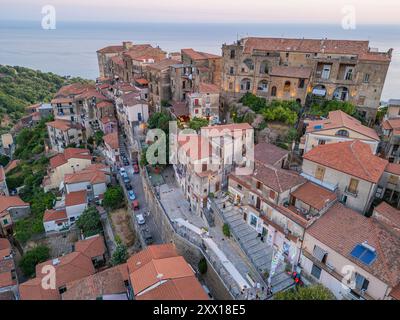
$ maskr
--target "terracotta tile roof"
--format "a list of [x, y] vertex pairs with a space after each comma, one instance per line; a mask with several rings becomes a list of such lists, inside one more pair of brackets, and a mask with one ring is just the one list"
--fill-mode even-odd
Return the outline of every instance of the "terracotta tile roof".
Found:
[[248, 37], [241, 40], [244, 44], [244, 53], [251, 53], [255, 50], [261, 51], [284, 52], [322, 53], [358, 55], [359, 58], [364, 60], [377, 60], [390, 61], [391, 57], [389, 53], [380, 53], [370, 52], [369, 45], [369, 41], [343, 40], [317, 39], [299, 39], [277, 38]]
[[382, 159], [372, 154], [371, 148], [365, 143], [358, 140], [354, 141], [342, 142], [333, 144], [319, 145], [304, 155], [304, 159], [320, 164], [338, 171], [343, 172], [366, 181], [377, 183], [382, 175], [387, 165], [387, 160]]
[[259, 163], [261, 162], [255, 161], [255, 169], [252, 177], [258, 180], [268, 187], [275, 191], [279, 193], [289, 190], [294, 187], [305, 183], [307, 179], [305, 179], [296, 172], [282, 169], [274, 167], [270, 165]]
[[374, 210], [374, 217], [383, 223], [387, 224], [390, 228], [392, 228], [397, 232], [400, 234], [400, 210], [395, 208], [391, 206], [387, 203], [386, 202], [382, 202], [381, 204], [377, 206]]
[[114, 104], [110, 101], [104, 101], [100, 102], [96, 104], [96, 108], [100, 108], [99, 109], [103, 108], [114, 107]]
[[400, 300], [400, 284], [399, 284], [391, 290], [390, 295], [392, 297], [397, 300]]
[[75, 243], [75, 251], [80, 252], [91, 258], [99, 257], [104, 255], [106, 250], [103, 237], [99, 235], [95, 235], [84, 240], [81, 240]]
[[75, 99], [90, 99], [95, 98], [99, 100], [105, 100], [108, 98], [105, 96], [95, 88], [90, 88], [75, 96]]
[[254, 159], [262, 163], [272, 165], [280, 165], [280, 161], [284, 158], [288, 156], [289, 152], [286, 150], [272, 144], [264, 142], [255, 145], [254, 150]]
[[149, 83], [147, 79], [141, 78], [138, 78], [134, 79], [135, 82], [140, 85], [145, 86], [149, 84], [147, 83]]
[[87, 191], [85, 190], [81, 191], [73, 192], [68, 193], [65, 197], [65, 204], [68, 208], [68, 206], [73, 206], [87, 203]]
[[62, 131], [67, 131], [75, 127], [72, 123], [71, 121], [65, 120], [57, 119], [54, 121], [46, 123], [46, 125]]
[[43, 222], [56, 221], [68, 220], [68, 218], [65, 210], [46, 210], [43, 217]]
[[124, 66], [124, 62], [121, 56], [115, 56], [110, 59], [114, 64], [119, 65], [123, 67]]
[[[392, 287], [399, 285], [400, 280], [400, 237], [392, 233], [389, 229], [374, 218], [368, 218], [350, 209], [339, 203], [337, 203], [326, 213], [315, 222], [306, 232], [341, 255], [348, 259], [363, 269]], [[369, 266], [364, 264], [357, 259], [353, 258], [350, 254], [356, 245], [366, 243], [376, 249], [377, 257], [375, 261]]]
[[198, 281], [195, 276], [178, 279], [174, 279], [170, 281], [166, 282], [147, 292], [141, 295], [135, 297], [136, 300], [190, 300], [209, 300], [208, 296]]
[[66, 148], [62, 154], [58, 154], [50, 159], [50, 167], [54, 169], [64, 164], [68, 163], [68, 160], [73, 158], [78, 159], [86, 159], [91, 160], [92, 158], [88, 149], [72, 148]]
[[166, 280], [170, 280], [178, 278], [182, 278], [191, 277], [194, 275], [193, 271], [186, 262], [183, 257], [179, 256], [180, 257], [172, 257], [161, 259], [154, 259], [149, 262], [145, 265], [135, 271], [130, 273], [130, 279], [134, 293], [138, 294], [161, 281]]
[[189, 109], [186, 103], [184, 102], [175, 102], [171, 107], [171, 111], [177, 118], [183, 116], [188, 116], [189, 114]]
[[102, 163], [96, 163], [92, 164], [85, 169], [85, 171], [102, 171], [106, 173], [109, 173], [110, 171], [110, 167]]
[[120, 294], [127, 292], [124, 281], [126, 280], [123, 273], [121, 270], [126, 264], [108, 269], [82, 279], [77, 280], [67, 284], [67, 291], [62, 294], [62, 300], [94, 300], [105, 295]]
[[213, 137], [218, 136], [222, 136], [224, 133], [224, 131], [230, 131], [232, 132], [236, 130], [248, 130], [253, 129], [253, 127], [247, 123], [236, 123], [232, 124], [220, 125], [209, 126], [201, 128], [201, 132], [205, 134], [208, 133], [208, 136]]
[[22, 199], [18, 196], [4, 196], [0, 195], [0, 216], [1, 214], [1, 213], [13, 207], [29, 207], [29, 203], [27, 203], [21, 200]]
[[5, 170], [5, 174], [6, 174], [13, 170], [14, 169], [20, 164], [21, 160], [16, 159], [14, 160], [13, 160], [6, 165], [4, 169]]
[[180, 62], [174, 59], [164, 59], [152, 64], [147, 65], [146, 69], [152, 69], [161, 71], [164, 70], [168, 70], [170, 66], [171, 66]]
[[388, 163], [385, 169], [385, 173], [386, 172], [396, 175], [400, 175], [400, 164], [390, 163]]
[[4, 273], [0, 273], [0, 288], [8, 287], [16, 284], [16, 281], [12, 279], [12, 273], [10, 272], [2, 272]]
[[165, 59], [166, 53], [159, 48], [154, 48], [150, 45], [149, 44], [145, 44], [143, 45], [136, 45], [132, 46], [129, 50], [123, 53], [123, 55], [128, 57], [133, 60], [146, 57], [146, 60], [150, 58], [155, 60], [155, 62]]
[[181, 53], [186, 55], [190, 57], [191, 59], [196, 61], [197, 60], [216, 59], [222, 59], [222, 57], [217, 55], [212, 54], [198, 51], [192, 50], [194, 49], [188, 48], [190, 49], [183, 49], [182, 48]]
[[386, 120], [383, 122], [383, 128], [386, 130], [396, 130], [400, 129], [400, 118], [396, 119], [392, 119]]
[[202, 93], [219, 94], [220, 92], [220, 90], [218, 86], [214, 84], [207, 83], [203, 83], [203, 82], [199, 84], [199, 92]]
[[64, 183], [67, 184], [71, 184], [83, 182], [89, 182], [92, 184], [106, 183], [107, 182], [107, 178], [105, 172], [101, 170], [86, 169], [76, 173], [64, 175]]
[[133, 106], [139, 104], [147, 104], [147, 102], [146, 101], [141, 99], [140, 94], [137, 90], [136, 92], [132, 92], [128, 93], [125, 94], [120, 97], [121, 98], [124, 105], [129, 106]]
[[[47, 265], [54, 266], [56, 270], [56, 286], [59, 287], [63, 286], [70, 282], [84, 278], [95, 273], [95, 270], [91, 258], [79, 252], [73, 252], [54, 260], [50, 260], [39, 264], [36, 267], [36, 277], [41, 278], [45, 275], [41, 272], [43, 267]], [[54, 265], [55, 260], [59, 264]]]
[[270, 75], [272, 76], [290, 78], [298, 78], [309, 79], [311, 75], [312, 69], [307, 67], [294, 67], [278, 66], [274, 66], [271, 68]]
[[108, 134], [103, 137], [104, 143], [108, 145], [111, 149], [119, 149], [119, 141], [118, 132], [113, 132]]
[[323, 209], [329, 203], [337, 199], [336, 193], [330, 191], [311, 182], [308, 182], [301, 186], [293, 192], [292, 191], [292, 196], [298, 199], [316, 209], [319, 210]]
[[68, 104], [73, 103], [73, 99], [71, 98], [65, 98], [61, 97], [63, 98], [56, 98], [51, 100], [51, 104]]
[[61, 97], [71, 97], [80, 94], [86, 90], [95, 88], [95, 86], [91, 84], [74, 83], [72, 84], [61, 87], [57, 93], [55, 95], [56, 98]]
[[19, 285], [19, 292], [21, 300], [60, 300], [60, 295], [57, 289], [53, 290], [54, 289], [47, 289], [49, 290], [43, 289], [41, 282], [41, 278], [35, 278], [23, 283]]
[[104, 116], [106, 117], [102, 117], [101, 120], [102, 123], [105, 124], [112, 122], [116, 122], [117, 121], [114, 117]]
[[119, 53], [125, 51], [124, 46], [120, 45], [111, 45], [113, 46], [108, 46], [98, 50], [97, 52], [105, 54], [115, 53]]
[[11, 301], [16, 300], [16, 298], [13, 292], [9, 290], [8, 291], [2, 292], [0, 292], [0, 301]]
[[361, 134], [376, 141], [380, 141], [379, 137], [375, 130], [366, 126], [362, 125], [360, 121], [340, 110], [329, 112], [328, 118], [324, 120], [309, 121], [306, 131], [309, 132], [315, 132], [332, 129], [346, 128], [352, 130]]
[[[3, 261], [4, 257], [10, 256], [12, 248], [10, 243], [8, 239], [4, 238], [0, 238], [0, 264], [2, 259]], [[2, 271], [0, 267], [0, 272]]]

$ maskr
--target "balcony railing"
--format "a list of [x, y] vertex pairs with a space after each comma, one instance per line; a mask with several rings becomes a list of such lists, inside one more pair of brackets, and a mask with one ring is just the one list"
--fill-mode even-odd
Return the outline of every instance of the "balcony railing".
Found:
[[358, 190], [352, 190], [348, 187], [345, 188], [345, 193], [348, 195], [355, 197], [355, 198], [358, 197]]

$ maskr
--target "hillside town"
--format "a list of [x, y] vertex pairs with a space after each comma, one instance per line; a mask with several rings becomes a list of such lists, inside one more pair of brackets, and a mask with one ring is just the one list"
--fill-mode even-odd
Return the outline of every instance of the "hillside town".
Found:
[[[126, 41], [97, 50], [99, 76], [95, 82], [77, 82], [61, 87], [50, 101], [27, 106], [25, 114], [10, 131], [1, 135], [0, 154], [10, 160], [0, 170], [0, 300], [280, 300], [297, 288], [319, 291], [321, 300], [400, 300], [400, 99], [380, 100], [393, 52], [370, 48], [369, 41], [246, 37], [229, 44], [222, 44], [221, 56], [186, 47], [179, 52], [167, 52], [157, 46]], [[159, 160], [152, 163], [149, 154]]]

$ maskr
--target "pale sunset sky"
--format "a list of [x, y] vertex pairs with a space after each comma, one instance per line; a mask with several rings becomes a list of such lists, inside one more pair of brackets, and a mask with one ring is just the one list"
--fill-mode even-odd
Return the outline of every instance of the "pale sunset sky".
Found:
[[203, 22], [240, 23], [327, 23], [332, 24], [341, 23], [343, 15], [342, 10], [345, 6], [354, 6], [356, 11], [356, 22], [362, 24], [399, 24], [400, 6], [400, 0], [263, 0], [153, 0], [149, 1], [139, 0], [1, 0], [0, 20], [23, 20], [30, 21], [41, 20], [41, 8], [45, 5], [53, 5], [56, 10], [58, 21], [103, 21], [112, 22], [116, 21], [125, 22], [180, 22], [184, 23], [191, 22], [199, 23]]

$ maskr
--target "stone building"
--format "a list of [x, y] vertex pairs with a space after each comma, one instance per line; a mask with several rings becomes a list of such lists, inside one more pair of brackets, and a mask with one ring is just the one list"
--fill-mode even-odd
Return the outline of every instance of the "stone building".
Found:
[[379, 106], [381, 95], [393, 51], [381, 52], [369, 47], [369, 41], [314, 39], [257, 38], [251, 37], [241, 39], [233, 44], [223, 44], [222, 49], [223, 54], [222, 75], [222, 90], [226, 99], [239, 99], [245, 92], [250, 92], [268, 99], [293, 99], [305, 104], [307, 96], [352, 102], [367, 120], [374, 120]]
[[210, 124], [218, 124], [220, 120], [219, 115], [219, 101], [220, 99], [219, 88], [217, 85], [206, 83], [199, 83], [199, 89], [195, 92], [189, 94], [187, 99], [190, 113], [190, 118], [204, 118], [209, 120]]

